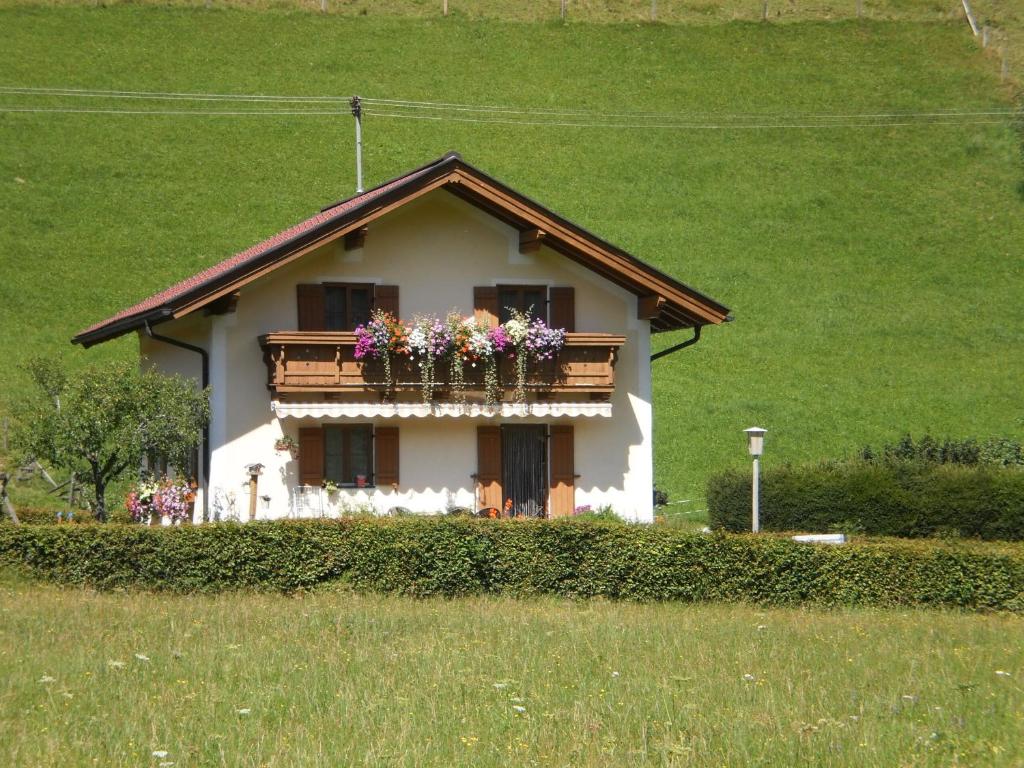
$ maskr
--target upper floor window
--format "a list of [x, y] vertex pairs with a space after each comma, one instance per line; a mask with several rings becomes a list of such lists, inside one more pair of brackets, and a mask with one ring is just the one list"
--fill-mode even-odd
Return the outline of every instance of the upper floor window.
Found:
[[529, 313], [532, 317], [543, 319], [546, 323], [548, 318], [547, 297], [547, 286], [515, 286], [503, 285], [498, 287], [498, 298], [499, 322], [503, 323], [511, 319], [512, 311], [515, 310], [524, 313]]
[[325, 284], [324, 288], [325, 294], [325, 331], [352, 331], [358, 326], [369, 322], [373, 301], [373, 286], [366, 284]]
[[373, 311], [378, 308], [399, 317], [399, 291], [396, 285], [375, 285], [367, 283], [332, 283], [302, 284], [297, 285], [297, 318], [299, 331], [353, 331], [356, 327], [369, 321]]

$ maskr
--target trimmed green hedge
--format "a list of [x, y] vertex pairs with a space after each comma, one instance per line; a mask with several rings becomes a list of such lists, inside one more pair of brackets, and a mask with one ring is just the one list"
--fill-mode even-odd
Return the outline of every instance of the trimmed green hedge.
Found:
[[245, 588], [282, 591], [309, 589], [328, 582], [346, 583], [354, 588], [419, 596], [489, 593], [639, 600], [744, 601], [769, 605], [913, 605], [1024, 611], [1024, 549], [1023, 545], [879, 540], [838, 547], [801, 545], [777, 536], [700, 535], [671, 528], [574, 521], [497, 521], [439, 518], [269, 522], [157, 528], [134, 526], [6, 526], [0, 529], [0, 562], [21, 567], [40, 578], [101, 588], [138, 588], [184, 592]]
[[[773, 468], [762, 473], [760, 522], [763, 530], [825, 532], [833, 530], [896, 537], [962, 536], [993, 540], [1024, 540], [1024, 471], [921, 462], [867, 462], [849, 461]], [[712, 477], [707, 486], [708, 513], [711, 527], [734, 531], [750, 531], [751, 483], [750, 471], [728, 471]]]

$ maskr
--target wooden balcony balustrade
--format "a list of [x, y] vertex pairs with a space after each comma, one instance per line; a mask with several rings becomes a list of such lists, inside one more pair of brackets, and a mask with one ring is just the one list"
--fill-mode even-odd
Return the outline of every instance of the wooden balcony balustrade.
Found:
[[[354, 359], [356, 338], [353, 332], [274, 332], [259, 337], [268, 371], [268, 387], [273, 394], [303, 393], [388, 392], [382, 361]], [[565, 344], [554, 360], [530, 364], [527, 377], [527, 390], [541, 394], [590, 394], [597, 398], [608, 397], [614, 390], [614, 369], [618, 350], [625, 341], [624, 336], [601, 333], [567, 333]], [[393, 391], [418, 390], [421, 386], [420, 369], [409, 357], [399, 356], [392, 359]], [[465, 367], [465, 388], [471, 392], [483, 392], [483, 364]], [[516, 387], [515, 361], [502, 357], [499, 366], [499, 377], [507, 392]], [[450, 381], [447, 363], [439, 363], [435, 372], [436, 386], [442, 396]]]

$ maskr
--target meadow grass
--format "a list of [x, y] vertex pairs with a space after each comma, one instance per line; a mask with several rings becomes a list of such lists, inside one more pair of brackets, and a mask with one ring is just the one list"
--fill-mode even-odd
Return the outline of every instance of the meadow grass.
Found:
[[[741, 429], [755, 423], [770, 429], [765, 464], [844, 454], [903, 432], [1024, 437], [1019, 383], [1024, 375], [1024, 289], [1024, 180], [1018, 136], [1010, 124], [867, 128], [661, 131], [469, 124], [367, 117], [364, 134], [368, 181], [373, 184], [452, 149], [520, 190], [731, 306], [737, 322], [708, 331], [699, 345], [654, 363], [656, 482], [675, 498], [700, 499], [709, 472], [746, 461]], [[538, 23], [222, 10], [136, 5], [49, 7], [9, 5], [0, 10], [0, 69], [6, 84], [184, 91], [341, 94], [545, 107], [731, 114], [856, 113], [1007, 108], [1010, 95], [961, 22], [907, 23], [856, 21], [768, 25], [736, 22], [714, 26]], [[75, 331], [310, 214], [354, 189], [350, 118], [104, 116], [6, 113], [0, 117], [0, 327], [5, 371], [0, 410], [13, 415], [27, 380], [18, 366], [32, 353], [66, 354], [69, 367], [136, 353], [132, 338], [74, 353], [66, 342]], [[69, 101], [5, 96], [0, 104], [37, 106], [69, 105]], [[659, 349], [679, 339], [658, 338]]]
[[1024, 731], [1024, 625], [1019, 617], [926, 612], [763, 610], [745, 606], [638, 605], [548, 600], [414, 600], [336, 592], [291, 597], [245, 594], [197, 597], [97, 593], [29, 584], [7, 575], [0, 584], [0, 762], [12, 766], [294, 766], [381, 765], [568, 766], [921, 766], [925, 765], [1020, 766]]

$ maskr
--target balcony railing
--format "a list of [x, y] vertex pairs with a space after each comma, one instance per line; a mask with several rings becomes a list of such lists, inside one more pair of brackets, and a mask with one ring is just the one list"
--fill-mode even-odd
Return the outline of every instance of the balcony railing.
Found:
[[[268, 387], [274, 394], [299, 393], [383, 393], [417, 390], [422, 386], [419, 369], [410, 359], [400, 356], [392, 360], [392, 388], [387, 387], [382, 361], [356, 360], [354, 354], [356, 339], [353, 332], [274, 332], [259, 337], [268, 371]], [[539, 394], [589, 394], [597, 398], [608, 397], [614, 390], [614, 369], [619, 347], [626, 341], [624, 336], [599, 333], [567, 333], [564, 346], [554, 360], [529, 364], [526, 389]], [[468, 366], [464, 367], [466, 390], [483, 393], [483, 365]], [[514, 361], [502, 358], [499, 368], [499, 378], [507, 393], [516, 386]], [[435, 377], [438, 396], [443, 398], [449, 383], [448, 367], [442, 363], [437, 366]]]

